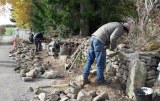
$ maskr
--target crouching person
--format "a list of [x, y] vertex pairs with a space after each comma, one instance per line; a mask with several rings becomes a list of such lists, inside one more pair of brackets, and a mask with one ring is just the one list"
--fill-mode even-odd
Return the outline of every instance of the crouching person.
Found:
[[54, 39], [48, 44], [47, 51], [48, 49], [48, 54], [54, 56], [54, 57], [58, 57], [58, 55], [60, 51], [60, 47], [61, 43], [59, 39]]

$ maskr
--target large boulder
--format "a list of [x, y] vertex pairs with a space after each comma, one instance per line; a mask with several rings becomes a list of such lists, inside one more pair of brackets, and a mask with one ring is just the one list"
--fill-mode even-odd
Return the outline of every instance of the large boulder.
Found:
[[40, 100], [41, 101], [46, 101], [47, 97], [46, 93], [40, 93], [38, 96], [38, 97]]
[[129, 73], [127, 81], [126, 89], [126, 93], [129, 97], [130, 98], [135, 98], [134, 91], [135, 88], [137, 87], [141, 87], [145, 86], [145, 85], [147, 78], [147, 69], [146, 64], [142, 62], [138, 59], [135, 59], [131, 61], [129, 65]]
[[39, 68], [35, 68], [26, 73], [26, 76], [29, 77], [33, 77], [33, 78], [37, 76], [39, 74], [40, 70]]
[[74, 94], [78, 94], [81, 89], [81, 86], [75, 82], [71, 82], [70, 84], [70, 88], [69, 89], [70, 93]]
[[93, 101], [104, 101], [109, 100], [109, 97], [107, 92], [105, 90], [104, 92], [94, 98]]
[[92, 101], [92, 97], [89, 93], [82, 89], [78, 94], [77, 99], [77, 101]]
[[47, 44], [49, 43], [43, 43], [42, 41], [42, 48], [43, 50], [47, 49]]
[[44, 74], [43, 75], [44, 78], [49, 79], [55, 79], [57, 77], [58, 73], [58, 71], [50, 70], [46, 70]]
[[68, 45], [64, 43], [62, 47], [60, 49], [60, 55], [70, 55], [70, 49]]

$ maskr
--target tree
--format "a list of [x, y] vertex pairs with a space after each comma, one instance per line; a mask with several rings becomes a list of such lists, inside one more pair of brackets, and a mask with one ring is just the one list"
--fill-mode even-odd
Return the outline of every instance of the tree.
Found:
[[[11, 13], [12, 19], [14, 19], [17, 26], [21, 28], [29, 28], [31, 25], [31, 17], [30, 13], [31, 9], [31, 1], [29, 0], [0, 0], [0, 5], [6, 5], [8, 3], [12, 5]], [[5, 11], [4, 7], [6, 6], [2, 6], [2, 10]]]
[[6, 30], [5, 31], [5, 27], [6, 26], [2, 25], [0, 27], [0, 35], [4, 35]]
[[135, 13], [135, 7], [133, 4], [133, 0], [129, 0], [126, 2], [123, 0], [98, 0], [100, 1], [94, 0], [1, 0], [2, 3], [5, 4], [4, 1], [6, 1], [12, 4], [13, 5], [12, 16], [18, 26], [26, 28], [32, 26], [32, 28], [36, 31], [45, 31], [45, 32], [50, 34], [52, 33], [51, 29], [60, 29], [58, 33], [62, 33], [67, 34], [62, 36], [66, 36], [69, 32], [79, 33], [84, 36], [89, 35], [94, 32], [97, 28], [106, 23], [112, 21], [118, 21], [123, 17], [129, 15], [134, 15]]
[[31, 17], [30, 13], [31, 9], [31, 1], [29, 0], [16, 0], [16, 2], [13, 2], [14, 0], [11, 2], [13, 8], [11, 16], [12, 16], [12, 18], [17, 22], [15, 22], [18, 27], [23, 28], [30, 28], [31, 24]]
[[[51, 32], [52, 29], [62, 28], [62, 30], [58, 30], [63, 32], [65, 31], [62, 31], [63, 29], [65, 30], [72, 27], [69, 26], [74, 26], [74, 23], [70, 23], [74, 21], [72, 21], [72, 17], [70, 12], [70, 7], [73, 5], [69, 5], [71, 4], [66, 0], [56, 0], [52, 1], [54, 0], [38, 1], [39, 2], [32, 0], [32, 26], [34, 30], [38, 31], [42, 31], [42, 30], [46, 32], [47, 33], [51, 34], [52, 30]], [[65, 26], [65, 27], [61, 27], [61, 26]], [[67, 28], [65, 29], [63, 28]]]

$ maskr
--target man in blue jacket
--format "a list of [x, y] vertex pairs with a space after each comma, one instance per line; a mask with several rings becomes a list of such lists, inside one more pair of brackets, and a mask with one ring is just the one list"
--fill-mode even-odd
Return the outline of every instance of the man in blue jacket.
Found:
[[92, 34], [92, 36], [90, 40], [90, 45], [88, 55], [87, 61], [83, 72], [83, 83], [85, 84], [89, 84], [90, 82], [90, 80], [88, 78], [90, 72], [91, 66], [94, 62], [94, 61], [96, 57], [97, 80], [97, 84], [105, 84], [110, 83], [106, 80], [105, 80], [103, 72], [104, 72], [104, 68], [106, 61], [106, 48], [107, 48], [113, 51], [116, 48], [117, 44], [117, 40], [122, 34], [126, 32], [128, 33], [130, 29], [130, 24], [126, 22], [111, 22], [102, 26]]
[[36, 48], [36, 52], [43, 50], [42, 49], [41, 42], [43, 39], [43, 33], [41, 32], [37, 33], [33, 36], [33, 37]]

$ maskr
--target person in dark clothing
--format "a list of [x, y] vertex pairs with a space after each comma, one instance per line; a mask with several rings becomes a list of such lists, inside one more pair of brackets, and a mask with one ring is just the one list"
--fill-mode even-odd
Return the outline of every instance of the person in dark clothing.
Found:
[[31, 33], [30, 32], [29, 41], [31, 44], [34, 42], [33, 38], [33, 34]]
[[43, 50], [42, 49], [41, 42], [43, 39], [43, 33], [41, 32], [37, 33], [33, 36], [33, 37], [36, 48], [36, 52]]

